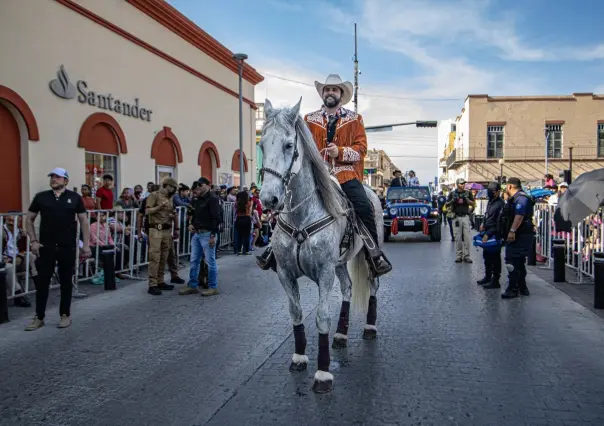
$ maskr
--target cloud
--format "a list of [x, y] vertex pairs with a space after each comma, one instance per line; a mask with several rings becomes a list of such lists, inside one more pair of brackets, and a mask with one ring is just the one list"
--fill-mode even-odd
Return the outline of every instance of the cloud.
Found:
[[[458, 115], [468, 94], [483, 93], [498, 95], [539, 94], [551, 91], [551, 85], [542, 73], [513, 69], [513, 63], [523, 62], [575, 60], [587, 61], [604, 58], [604, 45], [571, 47], [557, 47], [554, 51], [545, 46], [532, 46], [518, 34], [515, 16], [502, 10], [493, 18], [488, 12], [494, 8], [491, 0], [349, 0], [343, 3], [332, 0], [309, 0], [307, 11], [317, 11], [313, 18], [324, 24], [325, 30], [348, 35], [355, 21], [359, 26], [359, 36], [371, 49], [410, 59], [421, 70], [398, 80], [392, 79], [379, 83], [367, 83], [373, 76], [361, 76], [361, 88], [359, 96], [359, 112], [363, 115], [366, 126], [422, 120], [444, 120]], [[303, 65], [294, 65], [285, 58], [278, 60], [269, 56], [255, 57], [254, 64], [267, 79], [256, 88], [256, 98], [260, 103], [267, 96], [275, 106], [293, 105], [303, 96], [301, 111], [305, 113], [318, 109], [322, 105], [312, 82], [324, 79], [327, 74], [341, 68], [340, 64], [321, 55], [321, 49], [311, 49]], [[400, 170], [414, 169], [423, 183], [429, 182], [437, 173], [438, 157], [443, 153], [437, 152], [437, 133], [435, 129], [420, 129], [410, 126], [397, 128], [391, 132], [368, 134], [370, 148], [385, 149]], [[435, 98], [457, 98], [453, 101], [429, 101]], [[481, 64], [473, 61], [477, 54], [485, 61]], [[603, 94], [604, 85], [595, 90]], [[329, 31], [322, 36], [329, 38]]]
[[591, 46], [555, 46], [555, 50], [547, 47], [534, 47], [527, 44], [517, 32], [516, 18], [509, 12], [499, 12], [496, 19], [489, 16], [489, 10], [499, 9], [491, 0], [451, 0], [446, 2], [430, 0], [404, 0], [395, 2], [390, 0], [357, 0], [357, 14], [338, 11], [334, 16], [342, 23], [361, 22], [367, 38], [379, 45], [391, 46], [396, 45], [407, 51], [413, 59], [428, 66], [432, 65], [437, 58], [427, 55], [428, 49], [422, 49], [417, 46], [430, 46], [436, 53], [445, 55], [453, 49], [458, 52], [469, 46], [473, 49], [494, 49], [500, 59], [511, 61], [563, 61], [567, 60], [588, 61], [604, 59], [604, 43]]

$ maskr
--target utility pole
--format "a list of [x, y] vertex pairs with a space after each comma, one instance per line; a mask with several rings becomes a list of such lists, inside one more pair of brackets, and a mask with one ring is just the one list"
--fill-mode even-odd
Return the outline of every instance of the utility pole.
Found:
[[358, 60], [357, 37], [357, 25], [355, 22], [354, 27], [354, 43], [355, 47], [354, 60], [354, 93], [353, 97], [354, 107], [355, 113], [358, 113], [358, 73], [359, 75], [358, 66]]
[[549, 174], [548, 173], [548, 164], [549, 144], [549, 130], [546, 125], [546, 127], [544, 127], [545, 141], [545, 175]]

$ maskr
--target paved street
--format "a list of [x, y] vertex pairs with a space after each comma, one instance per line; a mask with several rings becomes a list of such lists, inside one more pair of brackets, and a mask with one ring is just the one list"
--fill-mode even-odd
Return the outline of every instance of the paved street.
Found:
[[[296, 375], [287, 371], [294, 345], [286, 299], [275, 274], [258, 270], [252, 257], [225, 256], [219, 260], [221, 295], [209, 299], [165, 293], [161, 298], [146, 295], [144, 282], [132, 283], [116, 291], [74, 301], [72, 329], [56, 330], [57, 308], [48, 311], [47, 326], [35, 332], [22, 331], [27, 318], [17, 318], [0, 328], [0, 425], [131, 425], [351, 425], [604, 425], [604, 320], [536, 276], [529, 275], [530, 297], [502, 302], [497, 291], [486, 291], [474, 284], [481, 272], [480, 253], [473, 250], [474, 265], [455, 264], [452, 245], [446, 232], [443, 243], [428, 243], [422, 236], [398, 237], [385, 248], [396, 269], [383, 281], [378, 297], [378, 340], [362, 341], [363, 315], [351, 316], [349, 349], [333, 353], [334, 391], [329, 395], [314, 395], [310, 389], [316, 367], [317, 333], [314, 323], [317, 287], [306, 280], [301, 287], [310, 362], [308, 372]], [[336, 326], [340, 288], [332, 297], [332, 336]]]

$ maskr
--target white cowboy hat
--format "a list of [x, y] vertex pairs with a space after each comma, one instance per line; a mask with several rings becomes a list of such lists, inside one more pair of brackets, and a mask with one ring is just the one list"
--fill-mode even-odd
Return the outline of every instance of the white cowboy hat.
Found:
[[341, 105], [344, 105], [350, 102], [353, 96], [353, 84], [347, 81], [343, 82], [340, 76], [336, 74], [330, 74], [326, 79], [325, 83], [323, 84], [315, 80], [315, 86], [321, 98], [323, 97], [323, 89], [327, 86], [332, 86], [339, 87], [343, 93], [341, 99]]

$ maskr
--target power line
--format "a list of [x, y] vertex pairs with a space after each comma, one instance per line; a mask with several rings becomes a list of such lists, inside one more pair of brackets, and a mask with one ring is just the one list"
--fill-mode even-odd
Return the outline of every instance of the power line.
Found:
[[[361, 96], [377, 98], [395, 99], [402, 100], [429, 102], [433, 101], [438, 102], [454, 102], [463, 101], [463, 98], [422, 98], [404, 97], [374, 94], [359, 92], [358, 95]], [[316, 87], [312, 84], [280, 76], [270, 73], [262, 72], [263, 75], [285, 81], [306, 86], [311, 87]]]
[[430, 159], [437, 160], [438, 158], [438, 156], [437, 155], [431, 156], [424, 156], [404, 155], [387, 155], [391, 158], [411, 158], [426, 159]]

